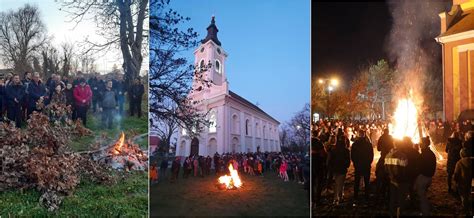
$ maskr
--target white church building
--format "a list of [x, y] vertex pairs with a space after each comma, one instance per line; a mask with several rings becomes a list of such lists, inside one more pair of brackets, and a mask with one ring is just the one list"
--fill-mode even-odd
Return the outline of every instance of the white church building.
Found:
[[218, 31], [214, 17], [212, 17], [211, 23], [207, 28], [207, 35], [198, 48], [194, 51], [195, 59], [194, 66], [202, 66], [208, 63], [212, 63], [210, 68], [204, 72], [204, 79], [213, 82], [209, 87], [203, 86], [201, 81], [194, 79], [192, 89], [188, 97], [197, 102], [196, 108], [204, 113], [208, 112], [207, 116], [210, 123], [209, 126], [204, 127], [198, 137], [190, 137], [186, 130], [180, 128], [178, 131], [178, 138], [176, 152], [176, 156], [187, 156], [196, 154], [206, 156], [208, 155], [213, 156], [216, 152], [220, 154], [227, 153], [281, 151], [279, 139], [279, 122], [254, 104], [230, 90], [226, 75], [226, 66], [225, 62], [228, 55], [225, 50], [221, 47], [221, 43], [216, 36]]

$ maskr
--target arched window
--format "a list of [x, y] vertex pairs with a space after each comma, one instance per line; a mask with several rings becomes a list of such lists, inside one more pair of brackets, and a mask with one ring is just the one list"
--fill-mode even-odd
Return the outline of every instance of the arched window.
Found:
[[259, 125], [257, 121], [255, 124], [255, 132], [257, 137], [260, 137], [259, 129]]
[[183, 136], [187, 135], [187, 132], [185, 128], [182, 128], [181, 136], [182, 134]]
[[200, 70], [203, 70], [204, 66], [205, 68], [205, 63], [203, 58], [200, 62], [200, 66], [199, 64]]
[[217, 61], [216, 59], [215, 64], [215, 69], [217, 73], [221, 74], [221, 65], [218, 59]]
[[217, 126], [217, 124], [216, 113], [213, 111], [210, 116], [209, 123], [210, 121], [209, 128], [209, 132], [212, 133], [216, 132]]
[[265, 138], [266, 138], [265, 135], [266, 126], [263, 126], [263, 132], [262, 137]]
[[238, 117], [235, 113], [232, 117], [232, 122], [233, 132], [234, 134], [238, 134], [239, 132], [239, 128]]
[[250, 123], [250, 122], [247, 118], [245, 126], [246, 135], [248, 136], [249, 135]]

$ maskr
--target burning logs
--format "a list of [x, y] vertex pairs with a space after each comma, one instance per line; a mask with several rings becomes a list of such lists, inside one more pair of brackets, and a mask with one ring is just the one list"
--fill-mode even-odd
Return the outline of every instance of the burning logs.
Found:
[[114, 144], [104, 147], [103, 147], [92, 154], [94, 160], [100, 161], [105, 163], [109, 165], [114, 169], [130, 171], [134, 170], [138, 170], [140, 171], [148, 169], [148, 156], [146, 152], [141, 149], [137, 144], [135, 144], [130, 140], [125, 140], [125, 134], [122, 132], [119, 139]]
[[234, 189], [241, 188], [243, 184], [238, 174], [238, 171], [233, 168], [232, 164], [229, 164], [229, 168], [230, 176], [226, 175], [222, 176], [218, 178], [218, 188], [221, 189]]

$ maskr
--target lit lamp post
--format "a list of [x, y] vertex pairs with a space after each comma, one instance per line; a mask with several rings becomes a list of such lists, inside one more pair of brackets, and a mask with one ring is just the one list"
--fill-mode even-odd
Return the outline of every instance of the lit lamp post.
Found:
[[329, 119], [330, 116], [329, 108], [330, 102], [330, 95], [333, 90], [339, 85], [339, 81], [335, 78], [330, 79], [324, 78], [322, 78], [318, 80], [319, 85], [320, 84], [323, 85], [324, 88], [327, 92], [327, 101], [326, 114]]

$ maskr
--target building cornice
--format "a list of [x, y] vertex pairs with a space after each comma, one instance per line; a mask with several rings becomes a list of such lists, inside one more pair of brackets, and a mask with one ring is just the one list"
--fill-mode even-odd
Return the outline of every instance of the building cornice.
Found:
[[470, 30], [470, 31], [463, 32], [451, 35], [444, 36], [440, 37], [436, 37], [435, 39], [438, 43], [442, 43], [442, 44], [450, 42], [457, 41], [465, 39], [474, 38], [474, 30]]

